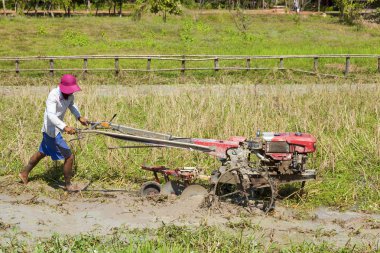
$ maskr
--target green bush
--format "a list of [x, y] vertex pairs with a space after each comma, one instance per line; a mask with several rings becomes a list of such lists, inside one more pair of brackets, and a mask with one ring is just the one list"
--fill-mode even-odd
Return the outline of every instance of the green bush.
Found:
[[371, 15], [370, 19], [377, 23], [380, 23], [380, 6], [379, 9], [378, 7], [372, 15]]
[[82, 47], [89, 45], [89, 41], [90, 41], [87, 35], [79, 32], [69, 30], [65, 30], [63, 34], [63, 43], [65, 46]]

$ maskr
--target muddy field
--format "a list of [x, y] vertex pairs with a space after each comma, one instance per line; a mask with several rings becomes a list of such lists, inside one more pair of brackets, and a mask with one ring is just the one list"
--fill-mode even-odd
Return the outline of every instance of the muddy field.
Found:
[[[203, 205], [204, 198], [200, 196], [183, 199], [175, 196], [165, 197], [143, 198], [138, 196], [137, 192], [130, 189], [105, 189], [102, 185], [91, 184], [87, 190], [80, 193], [68, 194], [57, 186], [54, 182], [47, 182], [43, 180], [33, 180], [26, 186], [22, 185], [16, 176], [18, 167], [14, 171], [0, 178], [0, 245], [10, 245], [14, 238], [34, 244], [41, 239], [48, 239], [55, 233], [63, 235], [76, 235], [83, 234], [108, 235], [116, 228], [155, 228], [172, 224], [182, 226], [198, 227], [206, 224], [216, 226], [223, 230], [229, 230], [231, 223], [248, 222], [255, 227], [256, 238], [263, 244], [275, 243], [285, 246], [304, 242], [321, 243], [326, 242], [341, 247], [357, 245], [376, 250], [380, 248], [380, 215], [348, 211], [342, 212], [324, 207], [320, 207], [313, 210], [305, 210], [306, 207], [293, 208], [278, 200], [274, 213], [265, 214], [257, 209], [249, 209], [229, 203], [223, 202], [209, 209]], [[270, 94], [278, 95], [291, 93], [306, 94], [314, 90], [319, 90], [334, 94], [343, 91], [378, 91], [378, 86], [374, 84], [360, 85], [285, 85], [279, 86], [255, 85], [247, 86], [243, 85], [223, 86], [216, 85], [204, 87], [196, 85], [186, 86], [169, 86], [165, 85], [149, 86], [111, 86], [84, 86], [83, 91], [78, 94], [79, 100], [87, 94], [93, 94], [97, 97], [119, 97], [134, 96], [139, 97], [147, 95], [166, 96], [179, 94], [185, 92], [198, 94], [209, 93], [225, 96], [249, 93], [261, 95]], [[40, 99], [45, 97], [53, 86], [30, 86], [28, 87], [0, 87], [0, 96], [15, 97], [23, 97], [32, 96]]]
[[248, 221], [256, 227], [257, 237], [264, 243], [277, 243], [283, 246], [305, 241], [316, 243], [326, 242], [342, 247], [349, 245], [370, 245], [374, 249], [379, 248], [380, 228], [380, 215], [351, 212], [342, 212], [321, 208], [311, 211], [295, 210], [278, 203], [275, 211], [269, 214], [264, 214], [261, 210], [243, 208], [229, 203], [223, 202], [212, 208], [203, 207], [203, 197], [197, 195], [185, 200], [175, 196], [166, 197], [142, 198], [135, 192], [122, 189], [114, 190], [100, 189], [93, 185], [81, 193], [69, 194], [60, 189], [40, 182], [31, 182], [26, 186], [22, 185], [14, 176], [8, 176], [0, 179], [0, 236], [2, 244], [10, 243], [11, 238], [16, 237], [33, 243], [38, 239], [51, 237], [54, 232], [63, 235], [77, 235], [83, 233], [103, 235], [111, 233], [113, 229], [122, 227], [131, 228], [154, 228], [170, 224], [192, 226], [199, 226], [203, 224], [214, 225], [226, 230], [231, 222]]

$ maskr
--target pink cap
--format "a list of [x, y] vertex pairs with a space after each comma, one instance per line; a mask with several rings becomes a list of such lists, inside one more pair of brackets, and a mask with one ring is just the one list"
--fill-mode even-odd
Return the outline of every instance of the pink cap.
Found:
[[59, 89], [60, 89], [62, 93], [69, 94], [71, 94], [81, 90], [77, 83], [76, 79], [73, 75], [67, 74], [66, 74], [62, 76], [61, 81], [59, 85]]

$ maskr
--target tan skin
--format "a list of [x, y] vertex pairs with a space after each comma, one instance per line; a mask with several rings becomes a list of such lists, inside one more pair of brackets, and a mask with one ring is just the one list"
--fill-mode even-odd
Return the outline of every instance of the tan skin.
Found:
[[[34, 154], [33, 154], [28, 163], [23, 170], [19, 173], [19, 177], [25, 185], [28, 183], [28, 178], [29, 174], [34, 167], [38, 164], [40, 160], [46, 156], [46, 155], [38, 151]], [[68, 191], [77, 191], [76, 187], [71, 184], [72, 171], [74, 159], [74, 154], [70, 154], [72, 155], [65, 159], [63, 167], [63, 171], [65, 182], [67, 192]], [[67, 126], [62, 130], [66, 133], [72, 135], [76, 133], [75, 128], [68, 126]], [[81, 124], [85, 126], [89, 125], [88, 124], [88, 120], [84, 117], [79, 117], [78, 119]], [[66, 94], [62, 93], [64, 98], [64, 99], [68, 99], [68, 97], [72, 94]]]

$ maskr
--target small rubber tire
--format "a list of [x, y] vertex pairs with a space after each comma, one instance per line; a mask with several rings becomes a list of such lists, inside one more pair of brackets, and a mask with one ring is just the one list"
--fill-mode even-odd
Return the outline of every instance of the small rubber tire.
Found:
[[154, 181], [148, 181], [143, 184], [140, 189], [140, 196], [145, 197], [150, 196], [159, 195], [161, 191], [161, 185], [158, 183]]

